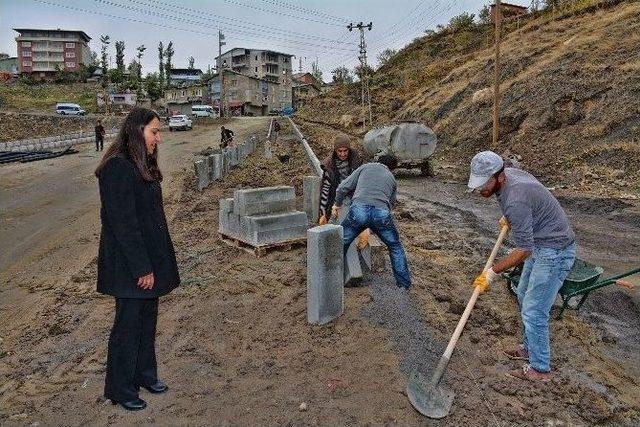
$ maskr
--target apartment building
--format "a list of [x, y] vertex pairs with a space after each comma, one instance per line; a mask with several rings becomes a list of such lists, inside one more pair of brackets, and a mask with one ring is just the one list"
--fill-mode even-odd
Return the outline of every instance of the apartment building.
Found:
[[91, 54], [88, 44], [91, 39], [84, 31], [73, 31], [57, 29], [53, 30], [46, 29], [14, 28], [19, 34], [15, 39], [17, 44], [18, 70], [21, 73], [31, 74], [43, 78], [49, 76], [58, 70], [69, 72], [79, 71], [82, 66], [90, 62]]
[[[233, 115], [266, 115], [272, 110], [278, 110], [291, 105], [291, 85], [287, 85], [242, 74], [238, 72], [230, 70], [224, 70], [224, 79], [225, 105]], [[221, 96], [220, 91], [220, 79], [218, 73], [209, 82], [209, 90], [211, 94], [211, 100], [214, 106], [218, 107]]]
[[210, 99], [207, 86], [204, 84], [192, 84], [178, 87], [166, 88], [163, 101], [167, 108], [171, 114], [191, 114], [192, 110], [191, 109], [192, 105], [200, 105], [209, 103]]
[[[219, 69], [223, 69], [261, 81], [267, 82], [268, 91], [270, 94], [267, 101], [266, 94], [264, 103], [269, 109], [278, 109], [292, 105], [292, 55], [275, 51], [260, 49], [234, 48], [215, 58]], [[232, 88], [227, 96], [231, 96]]]

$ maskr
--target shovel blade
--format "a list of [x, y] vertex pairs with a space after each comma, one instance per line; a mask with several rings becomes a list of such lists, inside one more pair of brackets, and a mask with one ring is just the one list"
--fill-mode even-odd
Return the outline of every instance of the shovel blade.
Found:
[[449, 414], [453, 401], [455, 395], [453, 391], [439, 384], [433, 384], [427, 380], [418, 372], [414, 371], [411, 375], [406, 390], [410, 401], [414, 408], [420, 413], [430, 418], [438, 419], [446, 416]]

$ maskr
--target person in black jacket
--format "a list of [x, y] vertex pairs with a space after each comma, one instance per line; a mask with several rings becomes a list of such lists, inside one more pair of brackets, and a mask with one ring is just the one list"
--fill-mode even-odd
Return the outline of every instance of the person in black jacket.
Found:
[[221, 147], [224, 148], [229, 147], [227, 146], [232, 145], [233, 141], [234, 132], [230, 129], [227, 129], [223, 126], [221, 126]]
[[159, 297], [167, 294], [179, 285], [180, 281], [174, 249], [169, 233], [163, 206], [161, 187], [162, 176], [157, 159], [161, 125], [158, 115], [151, 109], [135, 108], [126, 118], [115, 141], [110, 145], [95, 172], [98, 177], [101, 203], [101, 231], [98, 260], [97, 291], [115, 297], [115, 318], [109, 341], [104, 396], [128, 410], [138, 410], [146, 408], [146, 402], [138, 397], [139, 388], [143, 387], [152, 393], [164, 393], [169, 388], [158, 378], [155, 348], [155, 339]]

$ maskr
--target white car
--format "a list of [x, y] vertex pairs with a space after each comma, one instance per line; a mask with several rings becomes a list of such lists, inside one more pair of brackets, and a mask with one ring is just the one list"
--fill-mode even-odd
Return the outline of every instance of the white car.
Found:
[[185, 115], [175, 115], [170, 117], [169, 122], [169, 130], [172, 131], [178, 129], [182, 129], [184, 130], [193, 128], [191, 119]]
[[77, 104], [71, 103], [56, 103], [56, 113], [60, 115], [78, 115], [83, 116], [87, 112], [83, 109]]

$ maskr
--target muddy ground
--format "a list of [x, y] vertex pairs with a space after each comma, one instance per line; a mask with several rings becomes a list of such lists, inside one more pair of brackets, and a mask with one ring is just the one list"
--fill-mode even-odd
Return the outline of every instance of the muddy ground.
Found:
[[[396, 291], [388, 271], [368, 278], [362, 286], [346, 289], [345, 314], [329, 326], [309, 326], [306, 321], [306, 253], [303, 247], [258, 258], [222, 244], [217, 235], [218, 199], [231, 196], [235, 188], [281, 184], [294, 185], [299, 196], [302, 176], [311, 173], [302, 149], [285, 126], [272, 158], [264, 158], [261, 147], [221, 183], [196, 193], [191, 166], [193, 154], [217, 138], [217, 128], [201, 129], [167, 137], [164, 145], [169, 176], [165, 184], [165, 202], [184, 284], [161, 301], [157, 343], [160, 375], [171, 387], [166, 396], [141, 395], [151, 404], [147, 410], [133, 414], [111, 406], [101, 398], [107, 339], [113, 315], [113, 300], [95, 293], [95, 256], [97, 249], [97, 200], [90, 185], [79, 186], [89, 208], [71, 232], [64, 218], [53, 216], [51, 223], [68, 232], [51, 235], [48, 246], [31, 251], [28, 262], [15, 263], [19, 253], [3, 265], [2, 316], [0, 351], [0, 423], [7, 425], [155, 424], [170, 425], [579, 425], [634, 425], [640, 422], [640, 368], [637, 356], [640, 346], [638, 308], [629, 294], [613, 287], [592, 295], [586, 308], [578, 315], [572, 312], [552, 324], [555, 380], [549, 385], [529, 384], [505, 377], [506, 370], [518, 366], [502, 358], [500, 351], [517, 343], [519, 324], [515, 304], [502, 284], [480, 298], [452, 360], [444, 381], [458, 393], [450, 416], [442, 421], [427, 420], [413, 410], [404, 393], [408, 373], [414, 368], [430, 373], [471, 294], [470, 281], [479, 272], [497, 234], [494, 224], [499, 216], [495, 202], [466, 197], [461, 184], [439, 179], [423, 179], [403, 170], [399, 174], [399, 205], [396, 214], [416, 285], [409, 294]], [[584, 200], [567, 193], [562, 200], [576, 225], [582, 256], [616, 273], [636, 264], [640, 240], [637, 205], [627, 201], [610, 209], [611, 201]], [[305, 125], [303, 131], [319, 154], [326, 153], [330, 135], [324, 127]], [[4, 175], [16, 176], [11, 196], [47, 171], [23, 171], [19, 166]], [[235, 122], [240, 137], [266, 133], [267, 120]]]

